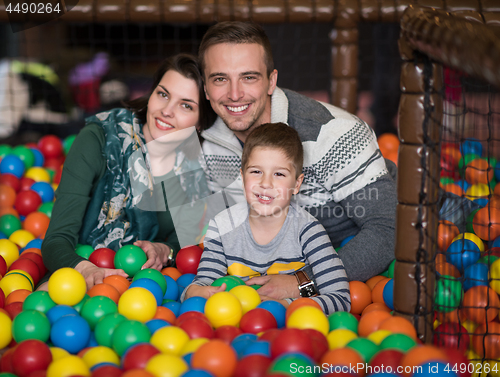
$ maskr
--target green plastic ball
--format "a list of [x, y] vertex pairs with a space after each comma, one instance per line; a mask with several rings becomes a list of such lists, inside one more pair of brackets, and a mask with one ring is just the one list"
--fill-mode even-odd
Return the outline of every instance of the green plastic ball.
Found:
[[80, 314], [88, 323], [92, 331], [94, 330], [97, 323], [101, 318], [108, 314], [118, 313], [118, 309], [116, 304], [113, 300], [108, 297], [104, 296], [95, 296], [88, 299], [83, 306], [81, 310]]
[[47, 202], [42, 204], [41, 204], [37, 211], [45, 214], [50, 218], [51, 218], [52, 210], [53, 210], [54, 202]]
[[210, 285], [215, 286], [219, 286], [219, 287], [224, 283], [226, 283], [226, 287], [225, 291], [227, 292], [231, 290], [233, 288], [237, 286], [244, 285], [244, 281], [239, 278], [232, 276], [228, 275], [230, 276], [225, 276], [217, 279]]
[[11, 154], [12, 150], [12, 147], [9, 145], [5, 144], [1, 144], [0, 147], [0, 158], [2, 158], [9, 154]]
[[27, 296], [23, 304], [23, 311], [32, 310], [36, 310], [45, 314], [46, 314], [48, 310], [55, 306], [56, 306], [55, 302], [51, 299], [49, 293], [45, 291], [35, 291]]
[[316, 377], [320, 375], [318, 368], [315, 368], [315, 364], [313, 360], [306, 356], [301, 354], [293, 353], [289, 354], [287, 353], [276, 358], [269, 368], [268, 373], [274, 373], [282, 375], [296, 376], [307, 377]]
[[394, 278], [394, 274], [395, 264], [396, 260], [394, 259], [390, 264], [388, 270], [388, 277], [390, 278]]
[[440, 184], [444, 186], [444, 185], [452, 183], [454, 183], [454, 179], [450, 177], [442, 177], [440, 180]]
[[467, 232], [475, 234], [473, 227], [473, 219], [475, 215], [481, 208], [477, 208], [479, 209], [474, 210], [467, 216], [466, 221], [466, 230]]
[[120, 323], [114, 330], [112, 338], [112, 347], [119, 356], [122, 356], [128, 348], [138, 343], [149, 342], [151, 335], [150, 331], [146, 325], [138, 321], [132, 320], [125, 320]]
[[23, 162], [25, 166], [25, 170], [27, 170], [33, 166], [35, 161], [35, 157], [33, 151], [29, 148], [22, 145], [19, 145], [12, 149], [12, 150], [11, 154], [16, 155]]
[[146, 269], [141, 270], [134, 275], [133, 281], [137, 281], [135, 280], [142, 278], [147, 278], [157, 282], [162, 290], [164, 296], [167, 289], [167, 283], [165, 278], [163, 274], [159, 271], [151, 268], [148, 268]]
[[256, 290], [257, 290], [263, 286], [261, 285], [254, 284], [249, 286], [251, 287]]
[[6, 214], [0, 217], [0, 232], [4, 233], [7, 237], [10, 237], [12, 233], [20, 229], [22, 229], [22, 225], [20, 220], [19, 219], [19, 218], [12, 214]]
[[112, 338], [114, 331], [118, 325], [122, 322], [127, 320], [126, 317], [121, 314], [117, 313], [111, 313], [113, 314], [108, 314], [101, 318], [100, 318], [95, 327], [94, 333], [97, 343], [101, 346], [112, 347]]
[[75, 134], [76, 135], [71, 135], [67, 137], [63, 140], [63, 148], [66, 156], [68, 154], [71, 147], [77, 135]]
[[395, 333], [397, 334], [391, 334], [384, 338], [380, 344], [380, 348], [383, 350], [388, 349], [393, 349], [398, 350], [405, 353], [415, 346], [416, 342], [409, 336], [405, 334], [401, 334]]
[[144, 251], [140, 247], [133, 245], [125, 245], [120, 248], [116, 253], [114, 259], [114, 264], [116, 269], [121, 269], [131, 277], [134, 277], [136, 273], [138, 273], [146, 262], [147, 261], [147, 257]]
[[83, 306], [90, 297], [88, 294], [85, 294], [85, 295], [81, 301], [72, 307], [79, 313], [81, 313], [81, 310]]
[[12, 325], [12, 333], [14, 340], [18, 343], [28, 339], [36, 339], [45, 342], [49, 339], [50, 333], [50, 323], [45, 314], [36, 310], [30, 310], [24, 311], [23, 309], [14, 319]]
[[354, 315], [348, 312], [334, 312], [328, 316], [329, 326], [329, 330], [330, 332], [337, 329], [346, 329], [351, 331], [357, 334], [358, 330], [358, 321]]
[[444, 275], [436, 282], [435, 289], [435, 310], [442, 312], [450, 312], [456, 309], [460, 304], [462, 300], [464, 293], [462, 285], [460, 281], [453, 277], [448, 275]]
[[479, 259], [477, 263], [481, 263], [491, 266], [492, 263], [499, 259], [499, 257], [495, 255], [484, 255]]
[[372, 358], [380, 349], [376, 344], [367, 338], [358, 337], [352, 340], [345, 347], [350, 348], [358, 352], [364, 361], [365, 363], [369, 363]]
[[88, 245], [78, 245], [75, 250], [76, 254], [82, 257], [83, 258], [88, 259], [94, 250], [92, 246]]

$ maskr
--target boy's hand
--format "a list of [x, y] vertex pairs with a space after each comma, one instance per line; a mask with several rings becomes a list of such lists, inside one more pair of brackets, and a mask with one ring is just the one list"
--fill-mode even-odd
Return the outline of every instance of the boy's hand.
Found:
[[272, 298], [270, 299], [280, 300], [288, 298], [299, 298], [300, 294], [298, 287], [297, 279], [292, 275], [281, 275], [278, 274], [274, 275], [270, 275], [260, 276], [249, 279], [245, 284], [250, 285], [256, 284], [262, 286], [256, 291], [262, 296]]
[[185, 299], [196, 296], [201, 297], [207, 298], [207, 299], [216, 293], [220, 292], [224, 292], [226, 288], [226, 283], [223, 283], [220, 287], [214, 286], [203, 286], [193, 285], [188, 288], [185, 295]]
[[282, 304], [285, 308], [288, 308], [289, 304], [286, 300], [280, 300], [272, 298], [268, 296], [260, 295], [262, 301], [269, 301], [269, 300], [278, 302]]

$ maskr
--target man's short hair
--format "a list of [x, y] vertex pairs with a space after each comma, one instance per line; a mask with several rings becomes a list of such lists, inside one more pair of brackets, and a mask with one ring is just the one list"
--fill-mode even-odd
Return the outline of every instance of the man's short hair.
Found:
[[291, 127], [283, 123], [265, 123], [251, 131], [247, 137], [244, 146], [242, 156], [242, 171], [246, 169], [251, 152], [257, 147], [280, 149], [292, 162], [296, 171], [296, 178], [302, 173], [303, 163], [303, 146], [297, 131]]
[[211, 26], [203, 36], [199, 49], [198, 57], [203, 75], [204, 74], [205, 66], [204, 56], [208, 48], [214, 45], [225, 43], [235, 44], [256, 43], [260, 45], [264, 48], [264, 56], [268, 77], [274, 69], [274, 64], [271, 45], [269, 40], [263, 28], [258, 24], [253, 22], [233, 21], [223, 21]]

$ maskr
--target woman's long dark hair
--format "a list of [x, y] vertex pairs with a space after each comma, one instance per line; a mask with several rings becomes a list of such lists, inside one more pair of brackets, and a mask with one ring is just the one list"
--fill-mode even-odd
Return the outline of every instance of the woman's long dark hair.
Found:
[[147, 106], [150, 97], [160, 82], [165, 73], [170, 70], [177, 72], [183, 76], [196, 82], [199, 92], [199, 130], [202, 131], [210, 127], [217, 117], [205, 95], [202, 77], [196, 56], [184, 53], [181, 53], [168, 58], [161, 63], [153, 77], [153, 84], [148, 94], [139, 98], [123, 103], [126, 108], [134, 113], [143, 125], [147, 122]]

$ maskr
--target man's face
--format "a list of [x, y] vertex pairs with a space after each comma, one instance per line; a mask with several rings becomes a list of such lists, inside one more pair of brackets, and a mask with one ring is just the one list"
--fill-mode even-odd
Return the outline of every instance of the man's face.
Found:
[[264, 48], [257, 43], [235, 44], [222, 43], [207, 48], [204, 59], [205, 63], [204, 73], [205, 77], [205, 90], [212, 107], [230, 129], [243, 141], [252, 129], [271, 120], [271, 95], [276, 87], [277, 73], [275, 69], [268, 78], [264, 55]]

